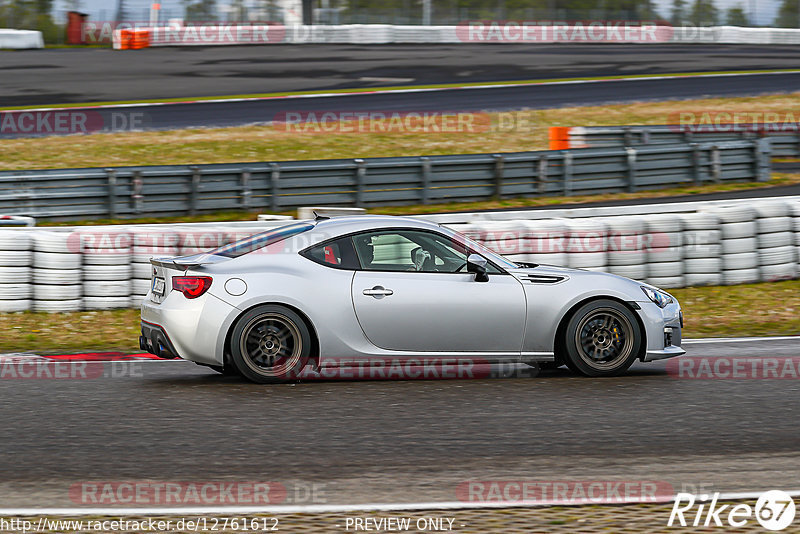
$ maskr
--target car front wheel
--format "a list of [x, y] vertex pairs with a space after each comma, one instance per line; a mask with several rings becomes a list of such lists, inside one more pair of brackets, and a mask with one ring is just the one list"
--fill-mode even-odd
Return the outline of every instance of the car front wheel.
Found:
[[642, 333], [638, 322], [632, 311], [622, 304], [612, 300], [603, 299], [589, 302], [576, 311], [570, 319], [566, 329], [564, 342], [566, 363], [573, 371], [587, 376], [596, 377], [617, 376], [626, 371], [638, 357], [642, 346]]
[[282, 306], [272, 305], [264, 305], [253, 309], [240, 318], [233, 330], [230, 347], [233, 363], [242, 375], [251, 380], [260, 383], [275, 383], [297, 378], [308, 361], [311, 350], [311, 337], [308, 328], [302, 318], [295, 312]]

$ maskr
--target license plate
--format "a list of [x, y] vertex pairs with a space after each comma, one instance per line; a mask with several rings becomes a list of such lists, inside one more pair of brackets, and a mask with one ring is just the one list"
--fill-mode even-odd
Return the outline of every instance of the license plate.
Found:
[[160, 296], [163, 296], [165, 291], [165, 278], [155, 277], [153, 281], [152, 290], [153, 293]]

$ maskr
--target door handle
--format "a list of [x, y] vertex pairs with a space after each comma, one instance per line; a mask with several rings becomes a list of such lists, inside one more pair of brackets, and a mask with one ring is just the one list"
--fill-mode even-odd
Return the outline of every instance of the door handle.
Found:
[[393, 295], [393, 290], [385, 288], [381, 286], [376, 286], [371, 289], [364, 289], [362, 293], [367, 296], [372, 296], [376, 298], [381, 298], [385, 296]]

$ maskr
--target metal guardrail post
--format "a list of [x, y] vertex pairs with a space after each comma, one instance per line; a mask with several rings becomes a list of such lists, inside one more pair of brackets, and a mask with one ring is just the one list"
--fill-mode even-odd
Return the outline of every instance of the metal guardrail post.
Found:
[[763, 182], [769, 181], [771, 173], [771, 141], [769, 137], [764, 137], [754, 141], [754, 181]]
[[241, 192], [240, 197], [240, 207], [245, 210], [249, 209], [252, 192], [250, 185], [250, 181], [251, 173], [249, 169], [242, 169], [240, 177]]
[[493, 154], [494, 162], [494, 198], [498, 200], [502, 199], [503, 191], [504, 169], [504, 163], [505, 157], [501, 154]]
[[202, 176], [200, 168], [197, 166], [192, 166], [190, 169], [192, 173], [190, 177], [190, 214], [195, 215], [198, 210], [198, 206], [199, 192], [201, 184]]
[[134, 212], [138, 214], [143, 211], [144, 196], [143, 193], [143, 180], [141, 171], [138, 170], [133, 172], [131, 199], [131, 206]]
[[697, 185], [702, 185], [701, 164], [701, 153], [699, 145], [696, 143], [691, 143], [692, 155], [692, 159], [694, 179], [694, 183]]
[[105, 169], [107, 177], [107, 206], [109, 218], [114, 219], [116, 218], [116, 189], [117, 181], [116, 170], [109, 168]]
[[632, 132], [630, 127], [628, 126], [627, 126], [623, 128], [623, 144], [627, 147], [632, 145], [633, 144], [632, 139]]
[[430, 186], [432, 174], [432, 168], [430, 158], [426, 157], [421, 157], [421, 175], [422, 181], [421, 200], [422, 204], [430, 204]]
[[649, 144], [650, 142], [650, 130], [646, 128], [645, 128], [641, 130], [641, 136], [640, 143], [643, 144]]
[[683, 134], [683, 138], [684, 142], [688, 143], [692, 143], [694, 139], [693, 133], [690, 131], [684, 131]]
[[280, 203], [279, 204], [280, 184], [280, 167], [278, 163], [271, 163], [270, 166], [271, 171], [270, 174], [270, 207], [271, 211], [275, 212], [279, 211]]
[[546, 192], [546, 186], [548, 178], [548, 159], [547, 155], [541, 155], [538, 160], [538, 170], [536, 182], [536, 192], [540, 195], [544, 195]]
[[568, 152], [564, 152], [563, 167], [563, 192], [564, 196], [572, 196], [572, 164], [573, 158], [572, 153]]
[[364, 202], [364, 184], [366, 176], [366, 165], [364, 159], [355, 159], [354, 162], [356, 165], [356, 207], [362, 207]]
[[722, 170], [721, 165], [721, 156], [719, 147], [717, 145], [713, 145], [710, 152], [711, 158], [711, 171], [712, 181], [715, 183], [720, 183], [721, 181]]
[[628, 146], [626, 148], [627, 160], [627, 164], [628, 192], [635, 192], [637, 188], [636, 185], [636, 172], [637, 152], [635, 148]]

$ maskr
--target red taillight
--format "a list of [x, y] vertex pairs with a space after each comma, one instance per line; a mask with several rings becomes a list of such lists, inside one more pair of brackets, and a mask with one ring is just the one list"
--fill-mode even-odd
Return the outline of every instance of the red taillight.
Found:
[[197, 298], [206, 292], [210, 288], [212, 281], [212, 277], [200, 276], [179, 276], [175, 277], [172, 277], [172, 288], [183, 293], [187, 299], [192, 299]]

